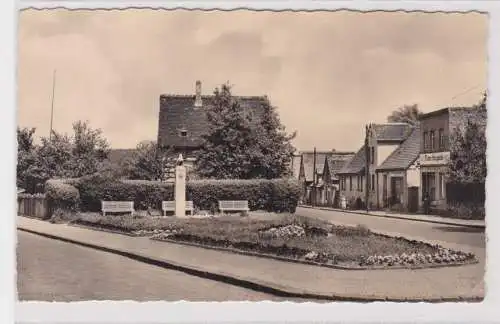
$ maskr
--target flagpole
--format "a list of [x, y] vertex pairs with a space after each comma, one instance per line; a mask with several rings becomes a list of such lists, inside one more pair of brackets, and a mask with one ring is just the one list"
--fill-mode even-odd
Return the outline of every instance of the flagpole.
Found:
[[371, 182], [369, 168], [370, 162], [371, 157], [369, 145], [368, 135], [369, 131], [368, 126], [367, 124], [365, 127], [365, 143], [364, 141], [365, 147], [365, 177], [366, 175], [365, 184], [365, 201], [366, 211], [368, 214], [369, 210], [369, 198], [370, 180]]
[[314, 147], [313, 156], [313, 185], [311, 189], [312, 189], [312, 198], [311, 205], [314, 206], [315, 206], [316, 200], [316, 147]]
[[54, 104], [55, 87], [56, 79], [56, 70], [54, 70], [53, 73], [53, 84], [52, 89], [51, 108], [51, 112], [50, 123], [50, 127], [49, 140], [53, 139], [52, 138], [53, 126], [53, 122]]

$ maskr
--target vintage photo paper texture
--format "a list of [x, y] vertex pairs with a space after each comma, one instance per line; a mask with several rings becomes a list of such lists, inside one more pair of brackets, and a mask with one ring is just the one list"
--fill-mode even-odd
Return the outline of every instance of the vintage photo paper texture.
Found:
[[[320, 320], [332, 312], [353, 320], [425, 318], [458, 320], [485, 318], [494, 295], [494, 218], [494, 109], [495, 101], [493, 28], [494, 14], [484, 2], [448, 5], [436, 2], [406, 8], [403, 2], [361, 6], [318, 3], [315, 9], [296, 3], [247, 6], [205, 3], [196, 5], [93, 4], [88, 6], [22, 3], [16, 12], [14, 102], [16, 137], [12, 137], [16, 203], [12, 208], [16, 306], [16, 318], [28, 321], [48, 317], [58, 320], [114, 320], [129, 322], [146, 320], [175, 321], [164, 310], [193, 320]], [[99, 309], [107, 318], [95, 317]]]

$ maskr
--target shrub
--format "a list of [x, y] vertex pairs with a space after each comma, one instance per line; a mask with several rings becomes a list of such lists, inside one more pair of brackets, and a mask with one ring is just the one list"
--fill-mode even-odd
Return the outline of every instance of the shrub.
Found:
[[[248, 200], [250, 210], [262, 210], [278, 212], [295, 212], [300, 193], [298, 182], [290, 179], [281, 179], [269, 180], [260, 179], [256, 180], [198, 180], [188, 181], [186, 190], [188, 200], [192, 200], [197, 208], [203, 210], [216, 210], [219, 200]], [[75, 185], [80, 191], [81, 202], [86, 211], [100, 211], [100, 200], [123, 200], [134, 201], [135, 209], [160, 209], [162, 200], [174, 200], [174, 184], [154, 181], [103, 179], [97, 176], [81, 178]]]
[[48, 180], [45, 185], [45, 192], [49, 208], [53, 211], [60, 209], [70, 211], [74, 211], [78, 210], [80, 203], [80, 195], [78, 189], [63, 180]]
[[474, 219], [485, 220], [485, 208], [484, 204], [463, 203], [457, 202], [455, 203], [450, 203], [446, 212], [446, 216], [457, 218], [466, 219]]

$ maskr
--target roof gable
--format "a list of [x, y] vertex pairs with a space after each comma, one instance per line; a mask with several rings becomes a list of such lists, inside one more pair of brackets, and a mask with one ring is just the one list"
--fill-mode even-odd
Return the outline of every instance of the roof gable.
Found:
[[405, 169], [409, 168], [414, 161], [418, 158], [420, 151], [420, 136], [421, 134], [419, 125], [418, 125], [412, 129], [411, 133], [407, 139], [395, 150], [390, 154], [387, 158], [376, 170], [386, 170]]
[[[314, 177], [313, 178], [314, 170], [314, 152], [302, 152], [301, 157], [302, 155], [302, 165], [304, 172], [304, 176], [306, 181], [313, 181]], [[316, 152], [316, 174], [322, 174], [323, 172], [325, 161], [326, 156], [334, 154], [333, 152], [330, 151], [326, 152]]]
[[[195, 107], [195, 95], [160, 95], [160, 104], [158, 134], [158, 143], [162, 146], [195, 147], [199, 147], [202, 143], [201, 135], [206, 131], [209, 126], [204, 108], [213, 104], [214, 96], [202, 96], [203, 107]], [[252, 113], [255, 122], [257, 122], [264, 111], [264, 103], [266, 99], [264, 96], [255, 96], [251, 97], [237, 96], [233, 96], [238, 101], [243, 109], [249, 109]], [[181, 136], [181, 130], [186, 131], [185, 136]]]

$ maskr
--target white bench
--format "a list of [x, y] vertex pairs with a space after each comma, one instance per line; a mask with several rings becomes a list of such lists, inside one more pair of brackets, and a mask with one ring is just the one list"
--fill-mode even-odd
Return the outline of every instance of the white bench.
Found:
[[[175, 201], [162, 201], [162, 205], [163, 215], [166, 216], [166, 212], [169, 211], [174, 212], [175, 210]], [[195, 214], [194, 213], [194, 206], [193, 201], [186, 201], [185, 209], [190, 212], [191, 215]]]
[[240, 211], [249, 212], [249, 208], [248, 201], [246, 200], [240, 200], [236, 201], [219, 201], [219, 209], [222, 213], [226, 211]]
[[117, 213], [120, 212], [130, 212], [132, 215], [134, 212], [134, 202], [132, 201], [101, 201], [102, 209], [103, 216], [105, 216], [107, 212]]

